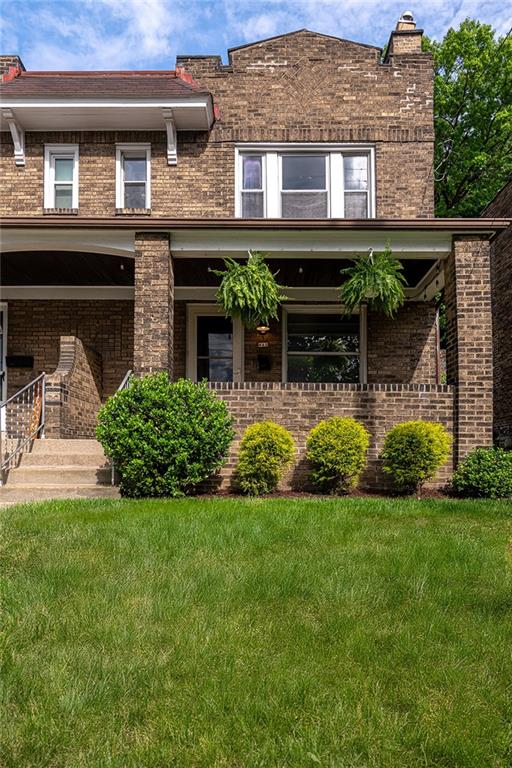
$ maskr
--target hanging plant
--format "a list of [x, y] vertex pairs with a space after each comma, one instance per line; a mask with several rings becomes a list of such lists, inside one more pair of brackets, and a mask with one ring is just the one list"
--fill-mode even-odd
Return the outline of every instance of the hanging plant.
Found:
[[238, 262], [229, 257], [224, 259], [225, 270], [212, 270], [212, 272], [222, 278], [216, 297], [226, 316], [232, 319], [240, 317], [244, 325], [251, 330], [261, 323], [267, 325], [271, 319], [277, 319], [280, 303], [288, 297], [281, 295], [281, 287], [276, 280], [277, 273], [273, 274], [265, 261], [265, 254], [258, 252], [249, 251], [249, 257], [247, 262]]
[[390, 317], [402, 306], [405, 300], [404, 286], [407, 282], [403, 272], [403, 264], [393, 255], [389, 244], [387, 244], [385, 250], [375, 254], [371, 248], [367, 256], [355, 260], [353, 265], [340, 271], [348, 276], [340, 289], [340, 299], [348, 314], [352, 313], [355, 308], [366, 301], [372, 309], [383, 313]]

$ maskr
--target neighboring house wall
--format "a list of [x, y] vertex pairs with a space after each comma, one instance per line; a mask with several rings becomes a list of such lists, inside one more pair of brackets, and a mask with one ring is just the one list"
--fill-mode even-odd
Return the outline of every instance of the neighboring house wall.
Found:
[[38, 215], [43, 213], [43, 188], [44, 144], [79, 144], [79, 216], [113, 216], [115, 212], [115, 143], [151, 142], [151, 215], [182, 217], [232, 217], [235, 211], [235, 144], [242, 142], [349, 142], [374, 144], [376, 152], [376, 215], [385, 218], [433, 216], [433, 68], [430, 54], [420, 52], [420, 34], [414, 36], [416, 51], [392, 56], [388, 64], [379, 63], [380, 49], [304, 31], [231, 51], [231, 65], [221, 65], [219, 57], [180, 57], [177, 61], [213, 94], [218, 116], [211, 133], [178, 133], [178, 165], [167, 165], [165, 131], [26, 133], [26, 166], [14, 166], [11, 134], [4, 134], [0, 154], [0, 173], [3, 181], [0, 196], [0, 215]]
[[33, 369], [19, 368], [8, 368], [9, 395], [13, 393], [43, 371], [50, 374], [55, 370], [59, 361], [60, 336], [75, 336], [85, 345], [95, 351], [102, 359], [102, 397], [112, 394], [120, 384], [127, 370], [133, 368], [133, 302], [128, 300], [13, 300], [8, 302], [8, 355], [23, 355], [34, 356], [34, 365]]
[[[512, 228], [510, 227], [491, 243], [492, 309], [493, 313], [494, 371], [494, 430], [496, 442], [512, 448]], [[512, 218], [512, 178], [498, 194], [482, 214], [486, 217], [499, 216]]]

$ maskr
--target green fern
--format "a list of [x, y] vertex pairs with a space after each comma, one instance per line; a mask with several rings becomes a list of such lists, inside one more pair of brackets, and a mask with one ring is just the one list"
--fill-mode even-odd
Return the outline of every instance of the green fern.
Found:
[[272, 273], [265, 261], [265, 254], [258, 252], [249, 252], [249, 257], [246, 263], [238, 262], [228, 257], [224, 259], [225, 270], [212, 270], [213, 273], [222, 278], [216, 297], [226, 316], [233, 319], [239, 317], [247, 328], [255, 328], [259, 323], [268, 324], [272, 318], [277, 319], [280, 305], [287, 297], [281, 294], [281, 287], [276, 280], [276, 274]]
[[399, 260], [394, 256], [388, 243], [382, 253], [370, 252], [368, 256], [355, 260], [353, 266], [344, 269], [340, 272], [348, 276], [340, 289], [340, 299], [348, 314], [352, 313], [354, 309], [365, 301], [372, 309], [381, 312], [390, 317], [402, 306], [405, 300], [404, 286], [407, 282], [405, 277], [402, 273], [403, 266]]

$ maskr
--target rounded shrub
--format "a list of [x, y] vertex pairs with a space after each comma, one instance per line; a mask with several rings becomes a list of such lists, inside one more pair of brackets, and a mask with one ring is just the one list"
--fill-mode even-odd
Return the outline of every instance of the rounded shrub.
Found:
[[271, 492], [275, 490], [286, 469], [290, 466], [295, 454], [295, 444], [291, 435], [285, 428], [272, 421], [263, 421], [250, 426], [245, 430], [241, 442], [238, 462], [236, 470], [236, 483], [244, 493], [251, 495], [258, 495]]
[[396, 424], [386, 435], [381, 456], [383, 463], [383, 471], [390, 475], [398, 491], [412, 493], [419, 489], [424, 482], [433, 478], [440, 467], [448, 460], [452, 441], [451, 437], [442, 424], [423, 421], [413, 421]]
[[133, 497], [178, 497], [190, 492], [223, 464], [234, 435], [231, 418], [225, 404], [204, 383], [195, 384], [188, 380], [170, 382], [165, 372], [132, 379], [128, 388], [115, 394], [100, 408], [97, 436], [107, 455], [112, 458], [120, 476], [121, 495]]
[[307, 441], [307, 457], [312, 465], [311, 477], [314, 484], [322, 491], [345, 493], [356, 485], [365, 466], [370, 436], [366, 429], [362, 425], [352, 418], [332, 417], [322, 421], [310, 431]]
[[512, 451], [507, 451], [501, 448], [477, 448], [467, 455], [459, 465], [452, 478], [452, 485], [455, 492], [461, 496], [481, 498], [505, 498], [512, 497]]

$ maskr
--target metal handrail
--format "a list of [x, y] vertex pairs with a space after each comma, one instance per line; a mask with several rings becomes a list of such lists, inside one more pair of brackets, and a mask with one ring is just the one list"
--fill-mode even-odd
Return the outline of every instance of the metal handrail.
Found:
[[[130, 381], [133, 374], [133, 370], [128, 370], [119, 386], [116, 391], [116, 394], [121, 391], [127, 389], [130, 385]], [[111, 461], [111, 485], [114, 486], [115, 484], [115, 466], [113, 458]]]
[[[15, 448], [2, 460], [2, 434], [0, 430], [0, 487], [3, 483], [3, 473], [10, 468], [13, 461], [21, 454], [28, 443], [39, 437], [44, 439], [45, 412], [46, 376], [44, 372], [38, 376], [4, 401], [0, 402], [0, 414], [4, 415], [6, 429], [7, 427], [7, 406], [18, 400], [22, 410], [20, 419], [16, 419], [17, 429], [25, 427], [24, 418], [26, 414], [23, 407], [28, 408], [28, 434], [17, 435], [19, 441]], [[35, 409], [38, 397], [40, 398], [39, 407], [39, 414]], [[34, 423], [34, 415], [38, 417]]]

